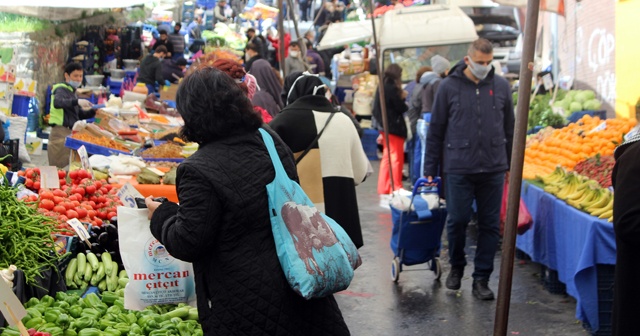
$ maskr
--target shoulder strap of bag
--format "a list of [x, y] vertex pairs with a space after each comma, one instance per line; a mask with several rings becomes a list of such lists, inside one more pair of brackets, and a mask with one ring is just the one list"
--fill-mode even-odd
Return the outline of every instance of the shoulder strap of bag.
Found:
[[281, 161], [278, 153], [273, 139], [269, 133], [265, 129], [260, 128], [259, 130], [262, 136], [264, 142], [267, 148], [275, 170], [276, 178], [279, 176], [288, 176]]
[[331, 112], [329, 116], [323, 127], [316, 137], [305, 150], [296, 160], [296, 165], [303, 159], [318, 141], [322, 134], [326, 128], [330, 121], [337, 112]]

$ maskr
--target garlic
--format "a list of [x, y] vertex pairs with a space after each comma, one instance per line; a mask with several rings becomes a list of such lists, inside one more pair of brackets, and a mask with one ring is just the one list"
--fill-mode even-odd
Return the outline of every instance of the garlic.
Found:
[[13, 285], [14, 273], [17, 269], [18, 268], [14, 265], [10, 265], [8, 269], [4, 269], [0, 271], [0, 276], [12, 289]]

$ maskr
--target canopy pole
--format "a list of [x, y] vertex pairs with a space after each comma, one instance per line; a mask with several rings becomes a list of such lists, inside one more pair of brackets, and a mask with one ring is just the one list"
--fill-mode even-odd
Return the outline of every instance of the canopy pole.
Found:
[[388, 127], [388, 123], [384, 85], [384, 72], [382, 68], [382, 61], [383, 57], [380, 51], [381, 51], [376, 31], [375, 20], [373, 13], [375, 8], [374, 3], [375, 0], [370, 0], [371, 12], [372, 34], [374, 45], [376, 50], [377, 70], [379, 80], [378, 89], [380, 101], [381, 113], [383, 126], [385, 146], [387, 150], [389, 169], [391, 192], [395, 190], [395, 185], [393, 175], [392, 163], [390, 151], [390, 145]]
[[279, 45], [278, 52], [280, 60], [279, 62], [280, 68], [283, 74], [283, 78], [286, 78], [287, 74], [285, 70], [285, 41], [284, 34], [285, 36], [283, 21], [284, 21], [283, 4], [283, 0], [278, 0], [278, 8], [279, 8], [277, 25], [279, 40]]
[[529, 98], [531, 94], [531, 85], [538, 19], [539, 14], [540, 0], [529, 0], [527, 8], [524, 37], [524, 45], [521, 62], [518, 97], [511, 162], [510, 168], [506, 224], [503, 238], [501, 268], [494, 328], [494, 336], [506, 336], [508, 325], [514, 263], [516, 232], [519, 208], [524, 160], [529, 107]]

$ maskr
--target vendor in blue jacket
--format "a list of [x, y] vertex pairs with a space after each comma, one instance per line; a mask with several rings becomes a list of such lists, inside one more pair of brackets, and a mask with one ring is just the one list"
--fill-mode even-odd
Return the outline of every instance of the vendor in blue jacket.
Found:
[[468, 55], [450, 70], [449, 76], [442, 81], [436, 94], [427, 139], [427, 153], [425, 161], [425, 174], [429, 179], [439, 174], [443, 174], [448, 213], [447, 228], [451, 270], [446, 281], [446, 287], [453, 290], [459, 290], [466, 263], [465, 248], [467, 226], [471, 218], [473, 200], [477, 203], [478, 223], [478, 239], [474, 262], [472, 292], [476, 298], [483, 300], [494, 300], [494, 294], [488, 286], [500, 237], [499, 223], [503, 186], [510, 162], [514, 123], [514, 114], [510, 86], [507, 80], [495, 74], [492, 66], [493, 50], [491, 42], [482, 38], [473, 42], [468, 51]]

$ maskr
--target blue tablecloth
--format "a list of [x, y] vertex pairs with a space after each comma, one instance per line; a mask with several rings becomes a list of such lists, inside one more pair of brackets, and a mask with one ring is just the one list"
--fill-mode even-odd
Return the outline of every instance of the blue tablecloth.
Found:
[[518, 236], [516, 246], [530, 256], [534, 262], [540, 263], [558, 272], [559, 280], [566, 284], [567, 293], [577, 299], [576, 317], [580, 320], [588, 323], [594, 331], [599, 329], [598, 310], [598, 297], [596, 264], [616, 264], [616, 248], [614, 232], [612, 223], [597, 218], [572, 207], [536, 186], [523, 182], [522, 198], [526, 204], [534, 220], [533, 227], [523, 235]]

